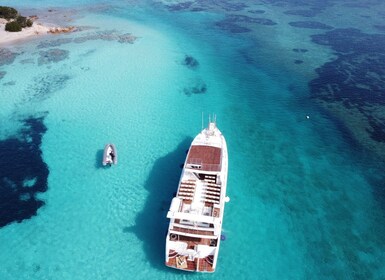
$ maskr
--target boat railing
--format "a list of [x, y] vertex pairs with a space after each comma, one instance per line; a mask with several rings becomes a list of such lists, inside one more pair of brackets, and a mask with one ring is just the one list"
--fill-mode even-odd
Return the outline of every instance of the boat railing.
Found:
[[203, 163], [201, 159], [199, 158], [189, 158], [188, 160], [188, 164], [191, 165], [201, 166]]
[[197, 158], [189, 158], [187, 163], [188, 165], [188, 167], [195, 169], [200, 169], [206, 171], [219, 171], [221, 166], [220, 164], [207, 164], [203, 163], [201, 159]]

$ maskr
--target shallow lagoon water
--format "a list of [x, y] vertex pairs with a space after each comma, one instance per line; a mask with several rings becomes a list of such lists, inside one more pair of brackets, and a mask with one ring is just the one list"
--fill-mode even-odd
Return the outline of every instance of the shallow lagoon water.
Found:
[[[236, 3], [224, 1], [213, 7], [197, 1], [188, 9], [172, 5], [177, 2], [129, 2], [66, 4], [52, 1], [49, 6], [71, 17], [70, 25], [88, 27], [77, 33], [41, 38], [7, 48], [18, 55], [12, 63], [0, 66], [6, 73], [0, 81], [1, 125], [1, 157], [7, 156], [7, 141], [14, 140], [15, 148], [28, 147], [37, 163], [26, 162], [15, 165], [3, 159], [1, 178], [1, 190], [18, 189], [20, 201], [36, 200], [43, 202], [41, 206], [0, 228], [0, 279], [125, 279], [134, 275], [136, 279], [174, 279], [179, 278], [218, 279], [380, 279], [384, 274], [384, 218], [383, 163], [355, 140], [346, 126], [314, 101], [307, 85], [316, 76], [314, 68], [321, 67], [332, 54], [329, 48], [311, 43], [310, 35], [324, 30], [283, 26], [277, 15], [284, 9], [271, 2], [246, 8]], [[230, 165], [228, 191], [231, 201], [226, 206], [223, 230], [226, 240], [222, 243], [217, 271], [213, 274], [192, 274], [171, 270], [163, 265], [165, 232], [167, 228], [166, 212], [177, 185], [185, 152], [194, 136], [201, 130], [201, 113], [217, 113], [218, 125], [228, 141]], [[259, 9], [267, 11], [262, 16], [279, 24], [272, 25], [227, 21], [229, 28], [216, 24], [229, 14]], [[116, 144], [120, 163], [109, 170], [101, 167], [101, 150], [108, 141]], [[41, 175], [46, 181], [46, 188], [36, 188], [38, 174], [20, 172], [33, 164], [47, 167], [49, 172]], [[22, 208], [8, 207], [2, 195], [0, 203], [2, 214], [12, 218]], [[47, 3], [34, 2], [21, 8], [48, 14]], [[119, 42], [119, 37], [129, 33], [138, 37], [133, 44]], [[196, 67], [185, 66], [185, 56], [191, 56], [199, 63]], [[253, 31], [242, 33], [233, 24], [243, 25]], [[298, 15], [289, 14], [287, 22], [299, 22]], [[35, 137], [37, 127], [29, 123], [39, 123], [41, 142]], [[282, 29], [292, 31], [293, 36], [282, 37]], [[299, 65], [287, 57], [299, 58], [305, 62]], [[256, 31], [275, 36], [259, 38]], [[301, 33], [304, 39], [303, 45], [297, 43]], [[293, 52], [293, 47], [310, 50]], [[311, 73], [303, 75], [307, 64]], [[12, 181], [9, 173], [20, 179]], [[324, 48], [324, 53], [313, 52]]]

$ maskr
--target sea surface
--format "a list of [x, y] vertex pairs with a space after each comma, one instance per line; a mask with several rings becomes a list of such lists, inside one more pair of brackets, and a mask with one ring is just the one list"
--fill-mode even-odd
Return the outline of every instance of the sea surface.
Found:
[[[360, 279], [385, 279], [385, 5], [384, 1], [323, 0], [205, 1], [139, 1], [59, 0], [21, 1], [2, 0], [1, 5], [15, 6], [23, 15], [37, 15], [41, 22], [63, 26], [77, 26], [77, 31], [69, 34], [38, 36], [33, 39], [0, 47], [0, 279]], [[177, 186], [186, 150], [202, 126], [202, 112], [206, 121], [209, 114], [216, 114], [218, 126], [226, 137], [229, 151], [229, 172], [227, 194], [231, 200], [226, 204], [218, 265], [215, 274], [184, 273], [164, 266], [165, 236], [168, 224], [166, 213]], [[107, 169], [101, 165], [104, 145], [110, 141], [117, 146], [119, 164]]]

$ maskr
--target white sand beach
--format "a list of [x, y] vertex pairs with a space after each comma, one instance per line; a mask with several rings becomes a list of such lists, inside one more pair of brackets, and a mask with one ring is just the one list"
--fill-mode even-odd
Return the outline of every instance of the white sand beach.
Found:
[[4, 19], [0, 19], [0, 46], [6, 44], [15, 43], [29, 38], [33, 38], [35, 36], [40, 36], [50, 34], [55, 34], [59, 33], [70, 32], [74, 30], [74, 27], [65, 27], [65, 28], [49, 26], [45, 25], [42, 23], [35, 21], [31, 27], [24, 28], [19, 32], [11, 32], [5, 31], [5, 24], [8, 22]]

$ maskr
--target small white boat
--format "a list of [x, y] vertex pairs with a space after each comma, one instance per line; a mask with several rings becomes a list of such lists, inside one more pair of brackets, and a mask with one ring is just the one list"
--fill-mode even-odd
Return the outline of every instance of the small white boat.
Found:
[[103, 160], [103, 166], [109, 165], [110, 166], [113, 164], [117, 164], [117, 153], [116, 148], [114, 144], [106, 144], [104, 149]]

